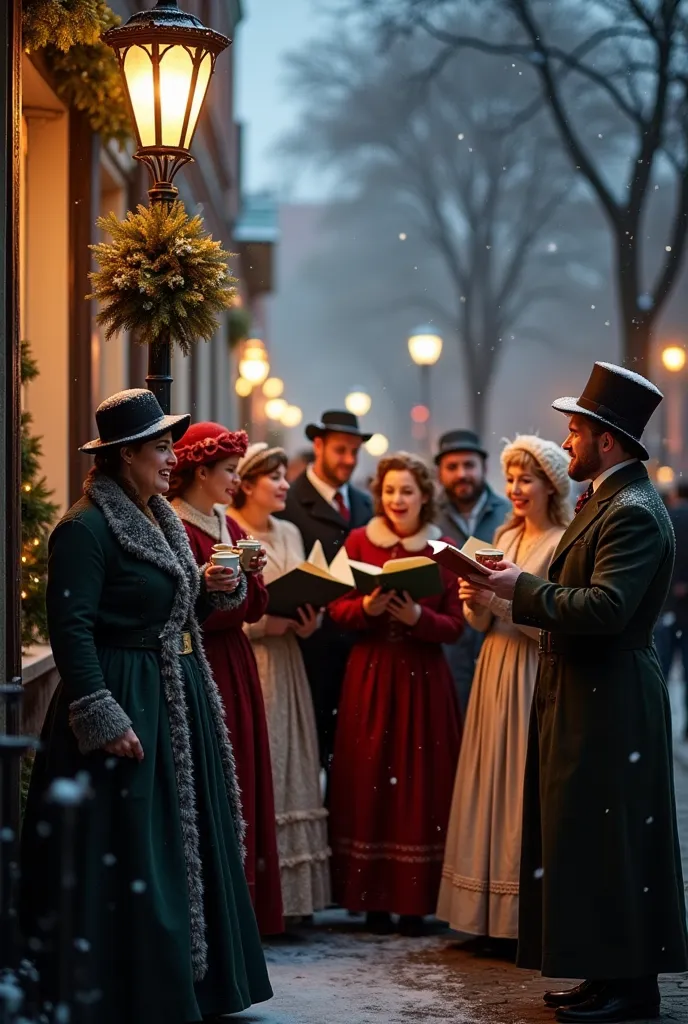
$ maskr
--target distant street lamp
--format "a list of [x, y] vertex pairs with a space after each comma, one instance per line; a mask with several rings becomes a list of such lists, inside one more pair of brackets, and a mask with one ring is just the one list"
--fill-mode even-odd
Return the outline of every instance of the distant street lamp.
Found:
[[[178, 197], [178, 190], [172, 181], [180, 167], [192, 160], [190, 149], [217, 57], [231, 42], [229, 38], [208, 28], [196, 17], [180, 10], [176, 0], [159, 0], [155, 8], [134, 14], [124, 25], [107, 31], [102, 38], [115, 50], [124, 84], [124, 89], [135, 132], [138, 148], [133, 157], [148, 166], [152, 181], [149, 196], [151, 203], [170, 203]], [[171, 344], [168, 336], [149, 346], [147, 385], [156, 396], [166, 413], [170, 412], [171, 390]]]
[[369, 454], [374, 457], [380, 457], [386, 453], [389, 447], [389, 441], [387, 437], [380, 433], [374, 433], [365, 444], [365, 447]]
[[361, 389], [354, 389], [345, 397], [345, 406], [348, 411], [358, 417], [362, 417], [368, 414], [372, 406], [372, 400], [371, 396]]
[[668, 345], [662, 351], [662, 362], [665, 368], [671, 373], [679, 372], [684, 369], [686, 362], [686, 353], [685, 348], [677, 345]]
[[258, 339], [250, 339], [245, 342], [239, 363], [239, 372], [241, 376], [255, 386], [263, 383], [269, 375], [270, 365], [267, 351], [263, 342]]
[[429, 454], [431, 442], [431, 389], [430, 372], [431, 368], [440, 358], [443, 346], [443, 341], [441, 337], [431, 325], [422, 325], [415, 330], [408, 339], [408, 347], [412, 360], [420, 368], [421, 382], [421, 404], [427, 411], [427, 416], [424, 421], [424, 436], [426, 448]]
[[281, 422], [288, 407], [288, 404], [285, 399], [279, 397], [270, 399], [265, 404], [265, 414], [267, 418], [273, 421]]
[[252, 394], [253, 386], [248, 380], [243, 377], [238, 377], [235, 383], [235, 391], [238, 396], [243, 398], [247, 398]]
[[284, 411], [281, 418], [281, 422], [283, 426], [290, 428], [298, 426], [302, 422], [303, 414], [301, 408], [295, 405], [288, 405]]
[[268, 399], [278, 399], [283, 395], [285, 384], [284, 386], [284, 381], [277, 377], [270, 377], [264, 382], [262, 389], [263, 395]]
[[686, 351], [683, 346], [676, 344], [670, 344], [663, 348], [661, 354], [662, 365], [668, 373], [668, 378], [664, 389], [666, 393], [664, 443], [665, 452], [668, 456], [667, 462], [673, 463], [674, 470], [683, 471], [683, 398], [684, 383], [679, 377], [686, 365]]

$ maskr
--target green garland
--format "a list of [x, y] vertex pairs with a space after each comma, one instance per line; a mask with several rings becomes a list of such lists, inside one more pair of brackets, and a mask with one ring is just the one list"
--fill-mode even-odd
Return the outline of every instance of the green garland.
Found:
[[240, 342], [248, 338], [250, 333], [252, 320], [250, 312], [244, 307], [236, 306], [232, 306], [229, 313], [229, 340], [230, 346], [235, 346]]
[[101, 269], [90, 275], [94, 285], [93, 297], [103, 305], [97, 316], [108, 340], [121, 331], [132, 331], [137, 341], [146, 345], [169, 336], [186, 355], [198, 340], [210, 340], [219, 327], [218, 314], [231, 306], [235, 292], [227, 264], [230, 255], [204, 231], [203, 220], [198, 216], [189, 218], [181, 201], [169, 205], [157, 204], [149, 208], [142, 206], [121, 221], [113, 212], [97, 221], [98, 227], [112, 237], [113, 241], [90, 246]]
[[120, 20], [103, 0], [23, 0], [23, 44], [27, 52], [43, 48], [47, 65], [54, 75], [58, 94], [65, 102], [86, 114], [93, 131], [99, 134], [105, 143], [113, 139], [123, 146], [132, 136], [131, 124], [119, 68], [114, 52], [101, 38], [103, 32], [119, 24]]

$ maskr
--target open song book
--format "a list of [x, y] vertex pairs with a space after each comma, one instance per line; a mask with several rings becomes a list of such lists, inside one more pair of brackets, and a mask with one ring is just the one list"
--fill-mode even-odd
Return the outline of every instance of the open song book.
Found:
[[346, 550], [342, 547], [328, 567], [321, 542], [317, 540], [307, 560], [267, 585], [269, 599], [267, 614], [293, 619], [298, 619], [298, 609], [309, 604], [316, 610], [320, 609], [354, 588], [355, 584], [350, 568]]
[[422, 556], [388, 560], [382, 567], [366, 563], [350, 560], [349, 564], [356, 589], [363, 595], [371, 594], [377, 587], [387, 590], [393, 590], [399, 593], [406, 591], [413, 600], [436, 595], [442, 593], [443, 585], [438, 565], [432, 559]]
[[490, 570], [476, 561], [474, 556], [476, 551], [487, 549], [492, 546], [471, 535], [460, 549], [443, 541], [428, 541], [434, 553], [430, 557], [437, 563], [456, 575], [469, 579], [489, 575]]

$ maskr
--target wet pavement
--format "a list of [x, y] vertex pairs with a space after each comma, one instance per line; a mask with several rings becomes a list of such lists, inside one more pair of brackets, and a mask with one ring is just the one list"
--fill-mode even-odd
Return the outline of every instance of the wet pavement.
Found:
[[[553, 982], [504, 962], [479, 958], [455, 947], [458, 936], [438, 928], [437, 934], [421, 939], [370, 937], [362, 932], [362, 921], [339, 911], [317, 916], [315, 925], [298, 944], [279, 943], [265, 948], [275, 995], [272, 1001], [227, 1019], [238, 1024], [407, 1024], [426, 1021], [432, 1024], [462, 1024], [472, 1022], [511, 1024], [551, 1022], [554, 1016], [542, 1003], [541, 995]], [[671, 689], [677, 739], [675, 772], [678, 815], [685, 875], [688, 880], [688, 745], [678, 739], [683, 733], [683, 704], [679, 679], [673, 679]], [[663, 994], [662, 1023], [688, 1024], [688, 976], [668, 976], [660, 979]]]

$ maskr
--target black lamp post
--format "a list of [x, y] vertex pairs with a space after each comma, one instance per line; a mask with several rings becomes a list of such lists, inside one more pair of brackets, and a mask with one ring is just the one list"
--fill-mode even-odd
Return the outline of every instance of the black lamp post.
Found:
[[[149, 196], [151, 203], [171, 203], [179, 193], [172, 181], [179, 168], [192, 160], [190, 149], [217, 57], [231, 42], [229, 38], [208, 28], [196, 17], [180, 10], [176, 0], [159, 0], [154, 9], [135, 14], [123, 26], [109, 30], [103, 37], [116, 53], [123, 79], [126, 96], [138, 146], [135, 158], [147, 166], [152, 180]], [[171, 346], [169, 337], [150, 346], [147, 383], [166, 413], [170, 413], [171, 391]]]

